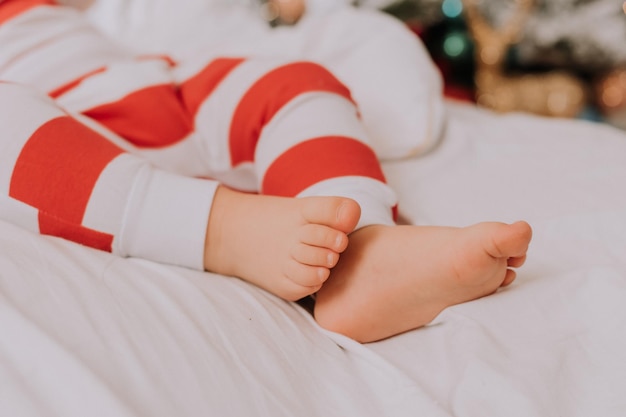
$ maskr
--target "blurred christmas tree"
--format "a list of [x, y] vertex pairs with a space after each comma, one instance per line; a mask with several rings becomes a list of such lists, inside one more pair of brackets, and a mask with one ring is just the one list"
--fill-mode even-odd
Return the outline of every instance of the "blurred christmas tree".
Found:
[[[574, 67], [584, 72], [593, 72], [605, 70], [626, 64], [626, 19], [623, 0], [537, 0], [535, 10], [529, 17], [517, 46], [518, 59], [521, 64], [530, 66], [541, 65]], [[446, 26], [453, 30], [457, 30], [459, 25], [457, 19], [463, 20], [461, 0], [401, 0], [393, 2], [387, 1], [383, 9], [413, 25], [418, 25], [427, 30], [440, 26]], [[516, 9], [517, 0], [481, 0], [479, 6], [484, 16], [495, 26], [503, 24]]]
[[[564, 68], [588, 84], [591, 94], [589, 104], [602, 111], [605, 116], [617, 125], [626, 124], [626, 2], [619, 0], [535, 0], [532, 12], [527, 18], [516, 42], [507, 53], [506, 65], [509, 71], [532, 73]], [[436, 62], [442, 70], [449, 94], [459, 97], [472, 97], [475, 66], [474, 53], [475, 43], [468, 29], [467, 16], [464, 12], [462, 0], [404, 0], [390, 1], [362, 0], [359, 4], [375, 3], [385, 11], [403, 20], [420, 35]], [[477, 6], [485, 21], [496, 28], [507, 24], [518, 10], [520, 0], [478, 0]], [[596, 113], [587, 111], [582, 117], [594, 118]]]

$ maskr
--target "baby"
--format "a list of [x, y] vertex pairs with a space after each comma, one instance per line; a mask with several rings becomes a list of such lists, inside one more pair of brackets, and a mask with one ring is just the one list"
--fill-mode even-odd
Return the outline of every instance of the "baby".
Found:
[[5, 0], [0, 5], [0, 154], [1, 216], [27, 229], [67, 239], [122, 256], [134, 256], [238, 277], [289, 301], [316, 294], [314, 316], [321, 326], [363, 342], [377, 341], [427, 324], [446, 307], [491, 294], [516, 279], [514, 269], [524, 263], [532, 232], [528, 223], [482, 223], [464, 228], [395, 225], [396, 197], [384, 177], [359, 101], [341, 80], [317, 62], [278, 57], [245, 58], [226, 54], [217, 58], [212, 50], [188, 59], [141, 55], [120, 46], [94, 29], [81, 13], [45, 0]]

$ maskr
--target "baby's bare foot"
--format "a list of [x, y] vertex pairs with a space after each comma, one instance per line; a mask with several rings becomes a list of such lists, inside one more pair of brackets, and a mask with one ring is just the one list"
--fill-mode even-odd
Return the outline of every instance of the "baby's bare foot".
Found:
[[509, 225], [501, 223], [482, 223], [465, 228], [409, 226], [370, 226], [354, 232], [350, 237], [350, 243], [328, 280], [317, 294], [315, 309], [316, 320], [324, 327], [363, 342], [375, 341], [422, 326], [430, 322], [446, 307], [476, 299], [495, 292], [499, 287], [509, 285], [515, 278], [514, 268], [523, 265], [532, 233], [530, 226], [523, 221]]
[[355, 228], [360, 216], [360, 207], [355, 201], [346, 198], [332, 197], [285, 198], [241, 193], [220, 186], [215, 197], [210, 217], [205, 248], [205, 268], [209, 271], [242, 278], [286, 300], [296, 300], [316, 292], [328, 278], [330, 271], [337, 263], [340, 255], [348, 245], [348, 234]]

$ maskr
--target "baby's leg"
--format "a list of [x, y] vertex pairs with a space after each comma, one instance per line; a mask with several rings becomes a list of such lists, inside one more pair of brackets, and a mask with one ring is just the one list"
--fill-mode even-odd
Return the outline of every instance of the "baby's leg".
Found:
[[336, 7], [338, 9], [322, 16], [305, 16], [292, 30], [301, 38], [302, 52], [305, 57], [323, 64], [349, 87], [359, 107], [363, 121], [372, 139], [372, 146], [381, 159], [403, 158], [422, 154], [434, 147], [440, 138], [445, 118], [441, 76], [423, 44], [402, 22], [381, 12], [364, 8]]
[[347, 242], [347, 234], [361, 224], [392, 223], [391, 214], [396, 197], [384, 182], [384, 176], [375, 154], [367, 144], [367, 138], [348, 90], [323, 67], [311, 62], [280, 62], [269, 60], [228, 58], [215, 60], [197, 70], [190, 61], [179, 69], [181, 95], [188, 109], [194, 109], [194, 123], [203, 145], [198, 153], [203, 154], [208, 174], [233, 188], [259, 192], [261, 196], [251, 196], [223, 188], [218, 192], [210, 217], [206, 249], [205, 266], [208, 270], [242, 278], [286, 299], [293, 300], [314, 293], [326, 279]]
[[33, 232], [60, 237], [95, 248], [123, 256], [131, 256], [167, 263], [202, 269], [207, 218], [217, 183], [213, 181], [184, 177], [157, 169], [143, 159], [125, 152], [114, 143], [122, 140], [88, 120], [71, 116], [53, 101], [32, 88], [19, 85], [0, 82], [0, 193], [0, 217]]
[[511, 268], [519, 267], [524, 263], [532, 232], [530, 226], [523, 221], [509, 225], [501, 223], [482, 223], [464, 228], [408, 226], [370, 226], [354, 232], [350, 237], [350, 243], [328, 280], [316, 295], [315, 318], [325, 328], [342, 333], [362, 342], [375, 341], [425, 325], [431, 321], [446, 307], [476, 299], [495, 292], [499, 287], [509, 285], [515, 278], [515, 272]]
[[[218, 88], [197, 107], [196, 124], [206, 138], [218, 139], [207, 144], [207, 160], [220, 160], [224, 171], [244, 172], [252, 168], [257, 189], [263, 194], [285, 197], [315, 197], [294, 199], [265, 196], [249, 196], [225, 190], [217, 194], [209, 225], [205, 262], [206, 269], [241, 277], [286, 299], [295, 299], [319, 291], [316, 317], [323, 326], [363, 341], [379, 339], [426, 324], [446, 306], [482, 296], [509, 282], [507, 266], [520, 266], [531, 234], [496, 232], [495, 226], [466, 229], [399, 227], [394, 225], [391, 215], [395, 197], [387, 185], [376, 157], [367, 145], [367, 139], [347, 90], [323, 68], [311, 63], [301, 62], [272, 67], [270, 61], [242, 61], [235, 62], [218, 61], [203, 70], [208, 79], [213, 67], [225, 69]], [[506, 243], [502, 254], [495, 253], [484, 245], [494, 239]], [[301, 234], [312, 230], [323, 231], [315, 240]], [[228, 158], [214, 158], [220, 148], [229, 150]], [[347, 252], [344, 237], [354, 229]], [[186, 88], [191, 82], [183, 82], [183, 95], [197, 90]], [[358, 207], [348, 200], [328, 196], [350, 197], [358, 203]], [[522, 225], [497, 227], [516, 231]], [[456, 266], [449, 267], [449, 259], [455, 259]], [[408, 296], [417, 292], [422, 298]]]

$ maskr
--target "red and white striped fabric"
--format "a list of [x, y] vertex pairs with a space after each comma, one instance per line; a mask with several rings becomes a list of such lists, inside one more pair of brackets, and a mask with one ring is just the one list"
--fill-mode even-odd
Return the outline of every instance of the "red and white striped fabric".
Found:
[[0, 79], [11, 83], [0, 83], [0, 183], [2, 196], [1, 215], [32, 230], [61, 237], [115, 253], [202, 269], [204, 235], [213, 196], [219, 182], [243, 190], [283, 196], [340, 195], [354, 198], [362, 205], [361, 226], [376, 223], [392, 224], [391, 211], [397, 201], [370, 146], [349, 92], [333, 75], [316, 63], [259, 59], [199, 57], [192, 62], [175, 63], [165, 57], [135, 57], [92, 29], [80, 14], [47, 0], [5, 0], [0, 6]]
[[99, 249], [127, 256], [134, 256], [201, 269], [206, 225], [216, 183], [182, 176], [156, 169], [143, 159], [125, 152], [101, 134], [79, 122], [34, 90], [17, 84], [0, 83], [0, 216], [32, 231], [64, 238]]

